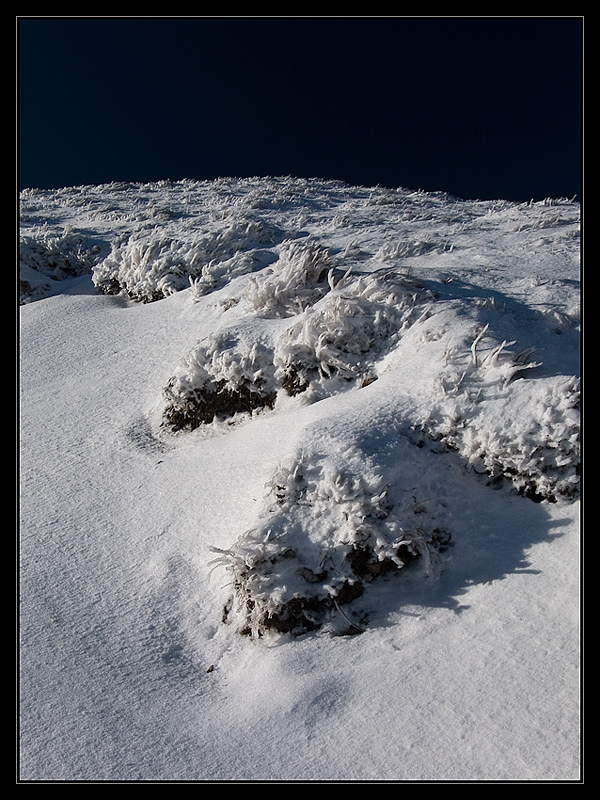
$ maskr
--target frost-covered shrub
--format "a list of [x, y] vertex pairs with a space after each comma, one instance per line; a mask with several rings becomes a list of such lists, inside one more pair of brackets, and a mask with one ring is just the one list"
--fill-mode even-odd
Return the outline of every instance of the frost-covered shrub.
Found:
[[307, 306], [311, 305], [326, 294], [330, 288], [327, 279], [328, 274], [333, 266], [331, 258], [327, 249], [315, 242], [294, 241], [286, 243], [282, 249], [278, 260], [268, 274], [255, 275], [250, 278], [246, 292], [246, 300], [253, 311], [265, 317], [286, 317], [301, 313]]
[[430, 297], [424, 289], [395, 275], [363, 277], [347, 284], [348, 274], [336, 285], [329, 270], [329, 293], [304, 312], [279, 338], [272, 350], [261, 344], [232, 340], [224, 336], [213, 338], [206, 344], [200, 343], [179, 364], [165, 391], [167, 402], [165, 416], [168, 423], [176, 429], [210, 423], [215, 417], [263, 407], [272, 408], [280, 390], [293, 397], [311, 387], [307, 401], [311, 402], [343, 388], [351, 381], [369, 382], [372, 378], [372, 370], [380, 344], [409, 325], [414, 306]]
[[186, 428], [194, 429], [203, 424], [210, 424], [214, 419], [231, 417], [239, 413], [249, 413], [259, 408], [272, 407], [276, 399], [271, 354], [262, 346], [257, 343], [232, 342], [226, 337], [213, 337], [207, 344], [196, 347], [179, 363], [165, 390], [166, 405], [164, 415], [166, 422], [175, 430]]
[[294, 395], [306, 389], [314, 381], [323, 381], [335, 377], [344, 381], [367, 378], [382, 344], [411, 324], [411, 316], [416, 305], [432, 298], [424, 288], [390, 271], [382, 275], [374, 274], [348, 281], [347, 277], [319, 302], [307, 309], [300, 319], [279, 339], [274, 358], [278, 377], [290, 395]]
[[425, 239], [413, 239], [404, 241], [389, 242], [381, 246], [375, 255], [377, 259], [384, 262], [402, 258], [411, 258], [425, 254], [442, 253], [453, 250], [452, 245], [444, 241]]
[[21, 267], [32, 269], [53, 279], [61, 279], [91, 273], [99, 257], [100, 250], [98, 246], [90, 243], [81, 233], [67, 226], [62, 235], [57, 236], [46, 233], [43, 229], [38, 233], [32, 235], [28, 234], [20, 236], [20, 263]]
[[523, 369], [540, 365], [523, 363], [522, 357], [504, 354], [504, 344], [491, 349], [487, 357], [479, 361], [473, 353], [469, 367], [460, 376], [444, 383], [446, 393], [442, 399], [435, 402], [424, 427], [433, 438], [440, 439], [459, 453], [474, 470], [496, 478], [501, 476], [510, 480], [519, 493], [536, 500], [572, 499], [579, 493], [580, 423], [579, 409], [580, 391], [579, 380], [571, 376], [555, 376], [522, 380]]
[[220, 551], [215, 563], [225, 567], [231, 575], [232, 592], [225, 609], [225, 621], [235, 624], [239, 632], [257, 637], [272, 632], [299, 635], [319, 628], [333, 615], [340, 614], [340, 607], [350, 603], [362, 595], [367, 585], [380, 576], [398, 570], [421, 558], [430, 570], [437, 552], [449, 545], [449, 534], [430, 521], [429, 530], [423, 517], [415, 527], [414, 510], [392, 509], [384, 479], [368, 465], [363, 454], [347, 454], [350, 462], [363, 465], [360, 474], [351, 469], [342, 470], [334, 461], [305, 454], [280, 467], [268, 485], [269, 492], [264, 512], [257, 526], [242, 535], [230, 549]]
[[157, 230], [150, 232], [140, 231], [117, 238], [113, 244], [112, 251], [94, 271], [93, 280], [98, 289], [107, 294], [117, 294], [123, 291], [134, 299], [146, 302], [152, 302], [189, 286], [189, 275], [199, 273], [209, 257], [210, 237], [198, 237], [188, 241], [179, 241], [166, 234], [162, 234]]
[[189, 276], [188, 280], [191, 288], [193, 302], [197, 302], [204, 296], [227, 284], [236, 277], [247, 274], [260, 267], [262, 261], [256, 250], [245, 251], [238, 251], [230, 258], [223, 260], [213, 259], [202, 267], [201, 273], [196, 277]]
[[190, 230], [188, 239], [180, 229], [175, 233], [159, 229], [141, 230], [117, 239], [109, 256], [94, 269], [93, 282], [103, 292], [113, 294], [124, 291], [133, 299], [145, 302], [152, 302], [189, 287], [192, 281], [196, 295], [212, 291], [220, 282], [224, 282], [241, 273], [242, 269], [251, 270], [255, 262], [250, 258], [240, 258], [239, 253], [263, 246], [270, 246], [283, 239], [283, 233], [276, 227], [263, 222], [243, 218], [235, 220], [221, 230], [199, 234]]

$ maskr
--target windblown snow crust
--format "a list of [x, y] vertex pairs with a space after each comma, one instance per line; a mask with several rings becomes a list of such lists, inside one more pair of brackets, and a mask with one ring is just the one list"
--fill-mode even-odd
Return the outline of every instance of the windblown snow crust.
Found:
[[[374, 582], [409, 568], [431, 576], [444, 564], [444, 552], [461, 533], [448, 527], [447, 497], [418, 501], [416, 459], [451, 451], [465, 470], [493, 488], [516, 492], [535, 502], [569, 502], [579, 493], [578, 266], [579, 207], [566, 199], [524, 204], [464, 201], [441, 194], [348, 187], [340, 183], [283, 178], [82, 187], [51, 192], [29, 190], [22, 195], [21, 302], [43, 298], [63, 276], [90, 272], [97, 290], [148, 304], [185, 290], [200, 316], [208, 295], [219, 305], [219, 323], [174, 363], [161, 400], [161, 435], [175, 442], [199, 429], [226, 436], [229, 425], [253, 424], [258, 415], [299, 413], [320, 403], [319, 421], [305, 425], [305, 439], [292, 447], [269, 481], [261, 509], [251, 530], [232, 531], [231, 547], [216, 550], [214, 567], [229, 572], [231, 591], [222, 618], [241, 632], [259, 636], [271, 631], [298, 634], [320, 627], [335, 615], [347, 621], [346, 632], [359, 632], [363, 623], [344, 611]], [[87, 230], [74, 230], [68, 214], [81, 221], [83, 205], [87, 211]], [[519, 278], [507, 283], [506, 272]], [[485, 287], [476, 281], [485, 272]]]

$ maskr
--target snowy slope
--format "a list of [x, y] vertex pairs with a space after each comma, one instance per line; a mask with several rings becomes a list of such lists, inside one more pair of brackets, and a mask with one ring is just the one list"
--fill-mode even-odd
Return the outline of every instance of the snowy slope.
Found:
[[108, 185], [24, 191], [21, 200], [21, 768], [22, 780], [577, 780], [579, 774], [579, 204], [563, 199], [526, 203], [464, 201], [441, 194], [358, 187], [317, 180], [253, 178]]

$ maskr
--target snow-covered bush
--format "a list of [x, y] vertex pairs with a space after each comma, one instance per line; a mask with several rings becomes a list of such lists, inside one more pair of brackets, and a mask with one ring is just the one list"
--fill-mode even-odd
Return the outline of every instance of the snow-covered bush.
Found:
[[283, 232], [275, 226], [241, 217], [216, 231], [199, 233], [190, 230], [185, 237], [180, 230], [172, 232], [168, 229], [140, 230], [117, 238], [109, 255], [94, 269], [93, 282], [103, 292], [113, 294], [123, 291], [133, 299], [145, 302], [152, 302], [189, 287], [191, 282], [197, 296], [214, 290], [219, 283], [254, 267], [255, 263], [252, 258], [240, 258], [238, 254], [276, 243], [284, 238]]
[[166, 401], [164, 412], [165, 421], [175, 430], [186, 428], [194, 429], [203, 424], [210, 424], [214, 419], [231, 417], [239, 413], [250, 413], [256, 409], [273, 407], [276, 397], [271, 354], [262, 344], [233, 341], [227, 336], [215, 336], [206, 344], [199, 344], [178, 365], [164, 392]]
[[50, 235], [43, 228], [38, 230], [35, 234], [25, 234], [20, 237], [20, 263], [21, 267], [32, 269], [53, 279], [61, 279], [90, 273], [98, 260], [100, 250], [98, 246], [90, 243], [88, 239], [81, 233], [67, 226], [62, 235]]
[[329, 291], [327, 276], [333, 266], [331, 258], [326, 248], [312, 241], [294, 241], [285, 243], [280, 253], [279, 258], [267, 274], [251, 275], [246, 292], [246, 300], [252, 310], [264, 317], [287, 317], [301, 313], [306, 307], [314, 303]]
[[579, 490], [580, 445], [579, 380], [573, 376], [528, 376], [527, 371], [543, 365], [529, 360], [534, 348], [528, 348], [516, 354], [509, 349], [516, 342], [488, 342], [485, 355], [479, 352], [483, 338], [490, 333], [486, 324], [480, 328], [471, 345], [469, 355], [455, 353], [440, 372], [436, 383], [440, 392], [435, 398], [423, 427], [434, 439], [442, 439], [451, 448], [457, 450], [472, 468], [493, 478], [502, 477], [508, 478], [519, 492], [536, 500], [575, 497]]
[[482, 391], [474, 392], [473, 382], [465, 382], [463, 391], [435, 406], [425, 427], [431, 437], [443, 439], [446, 444], [457, 451], [474, 470], [495, 478], [502, 477], [510, 480], [519, 493], [536, 500], [574, 499], [579, 493], [580, 440], [579, 398], [580, 394], [579, 380], [573, 377], [556, 376], [515, 381], [501, 391]]
[[278, 378], [289, 394], [294, 395], [306, 390], [312, 382], [322, 384], [333, 378], [343, 381], [367, 381], [371, 379], [373, 366], [383, 344], [410, 325], [415, 306], [432, 299], [431, 294], [423, 287], [392, 271], [363, 276], [351, 281], [347, 276], [321, 300], [307, 309], [301, 317], [279, 340], [274, 357]]
[[344, 468], [335, 458], [321, 457], [315, 453], [301, 453], [289, 463], [280, 467], [267, 486], [269, 491], [263, 513], [256, 527], [244, 533], [231, 548], [219, 551], [215, 564], [226, 567], [231, 576], [232, 591], [223, 616], [242, 633], [258, 637], [272, 632], [299, 635], [319, 628], [333, 616], [342, 615], [346, 634], [359, 631], [340, 608], [361, 597], [368, 584], [380, 576], [403, 568], [413, 561], [421, 560], [425, 569], [430, 570], [438, 552], [448, 546], [451, 537], [430, 518], [428, 527], [424, 514], [415, 525], [415, 509], [393, 509], [384, 480], [372, 466], [364, 452], [344, 452]]
[[35, 301], [50, 294], [55, 286], [54, 282], [91, 273], [95, 264], [100, 260], [100, 246], [67, 224], [62, 234], [51, 234], [45, 226], [31, 228], [28, 233], [21, 233], [20, 240], [19, 287], [21, 304]]

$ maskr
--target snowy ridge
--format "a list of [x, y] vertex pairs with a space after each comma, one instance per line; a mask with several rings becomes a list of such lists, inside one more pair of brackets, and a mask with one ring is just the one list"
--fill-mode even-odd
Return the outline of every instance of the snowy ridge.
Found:
[[23, 191], [21, 198], [21, 310], [23, 326], [23, 512], [24, 772], [35, 779], [299, 779], [469, 779], [569, 777], [577, 773], [576, 614], [580, 445], [579, 312], [579, 204], [563, 198], [526, 203], [464, 200], [446, 195], [285, 177], [117, 184]]
[[557, 257], [578, 258], [579, 204], [564, 199], [522, 204], [500, 201], [464, 201], [445, 194], [347, 186], [339, 182], [288, 178], [162, 182], [141, 185], [121, 183], [50, 190], [29, 189], [21, 192], [22, 278], [31, 284], [23, 294], [25, 302], [40, 282], [28, 252], [36, 247], [47, 253], [46, 261], [55, 269], [56, 249], [85, 253], [73, 259], [94, 269], [94, 280], [105, 292], [122, 291], [137, 299], [151, 300], [188, 287], [190, 279], [208, 290], [223, 286], [234, 276], [260, 269], [281, 256], [278, 244], [309, 236], [340, 258], [358, 262], [392, 263], [409, 257], [444, 256], [436, 261], [454, 266], [461, 259], [488, 251], [489, 267], [500, 260], [499, 243], [514, 259], [523, 260], [515, 250], [543, 248], [553, 262]]

